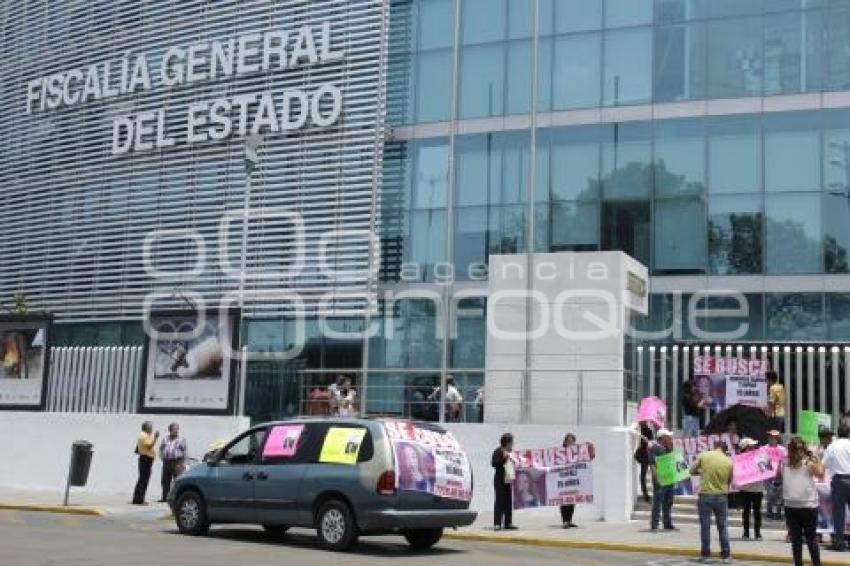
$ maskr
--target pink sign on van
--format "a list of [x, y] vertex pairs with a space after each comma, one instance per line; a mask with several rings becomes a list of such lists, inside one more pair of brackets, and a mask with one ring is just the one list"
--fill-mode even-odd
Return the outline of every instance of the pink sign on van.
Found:
[[273, 427], [269, 434], [268, 438], [263, 451], [263, 458], [274, 457], [291, 457], [295, 455], [298, 446], [298, 442], [303, 432], [304, 425], [278, 425]]

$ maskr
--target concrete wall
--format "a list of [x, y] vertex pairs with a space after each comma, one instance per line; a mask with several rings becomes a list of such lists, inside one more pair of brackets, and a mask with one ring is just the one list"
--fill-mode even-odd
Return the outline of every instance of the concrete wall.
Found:
[[[71, 444], [77, 440], [87, 440], [95, 445], [88, 486], [73, 490], [127, 495], [129, 501], [137, 475], [136, 457], [133, 453], [137, 436], [143, 420], [151, 420], [157, 430], [164, 434], [170, 422], [178, 422], [189, 445], [190, 457], [201, 458], [211, 442], [221, 439], [228, 439], [249, 426], [248, 418], [237, 417], [61, 413], [13, 412], [0, 412], [0, 428], [3, 432], [5, 457], [0, 468], [0, 487], [39, 490], [63, 490], [68, 472]], [[159, 497], [158, 481], [160, 466], [158, 461], [154, 467], [148, 498]]]
[[[485, 419], [489, 422], [522, 422], [522, 399], [523, 367], [530, 369], [529, 423], [541, 423], [610, 426], [624, 425], [624, 333], [630, 309], [646, 314], [646, 287], [638, 294], [629, 283], [629, 275], [644, 283], [648, 280], [646, 267], [621, 252], [599, 252], [569, 253], [534, 254], [531, 275], [527, 274], [527, 255], [494, 255], [490, 257], [488, 315], [493, 324], [488, 329], [486, 348]], [[530, 276], [533, 299], [529, 310], [526, 299]], [[532, 340], [526, 340], [527, 319], [531, 316]]]
[[[490, 462], [492, 452], [498, 445], [500, 436], [505, 432], [511, 432], [515, 439], [515, 449], [559, 447], [566, 432], [573, 432], [580, 442], [592, 442], [596, 449], [596, 457], [593, 462], [593, 478], [596, 503], [589, 505], [577, 505], [576, 510], [576, 521], [604, 520], [614, 522], [630, 520], [634, 504], [633, 437], [622, 428], [602, 427], [563, 427], [547, 425], [447, 424], [444, 426], [453, 433], [467, 453], [473, 466], [474, 480], [474, 491], [472, 507], [487, 518], [492, 517], [493, 503], [493, 472]], [[559, 524], [560, 518], [556, 507], [516, 511], [515, 523], [522, 525], [523, 515], [551, 516], [553, 524]]]

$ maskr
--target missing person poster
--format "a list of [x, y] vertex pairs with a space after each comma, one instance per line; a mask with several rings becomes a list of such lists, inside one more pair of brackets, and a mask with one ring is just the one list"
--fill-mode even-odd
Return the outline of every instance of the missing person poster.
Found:
[[47, 364], [47, 338], [49, 326], [49, 319], [13, 315], [7, 318], [0, 318], [0, 408], [39, 408], [43, 406]]
[[690, 478], [689, 466], [682, 451], [673, 450], [675, 451], [655, 457], [655, 466], [658, 484], [663, 487], [671, 486]]
[[161, 411], [165, 410], [226, 412], [229, 407], [232, 372], [232, 361], [230, 355], [234, 341], [236, 315], [221, 316], [217, 313], [189, 312], [184, 314], [168, 314], [152, 315], [148, 326], [146, 371], [142, 401], [142, 409]]
[[299, 441], [304, 429], [304, 424], [297, 425], [276, 425], [270, 431], [263, 450], [262, 458], [290, 458], [295, 456], [298, 446]]
[[711, 356], [694, 356], [693, 371], [695, 386], [706, 407], [712, 411], [719, 411], [736, 404], [758, 407], [767, 407], [767, 394], [766, 373], [769, 369], [767, 360]]
[[781, 455], [779, 451], [771, 450], [765, 447], [756, 450], [739, 454], [732, 457], [733, 465], [733, 486], [739, 488], [765, 480], [771, 479], [775, 477], [779, 471], [781, 460]]
[[584, 443], [570, 446], [545, 449], [533, 449], [514, 452], [512, 456], [516, 471], [516, 476], [513, 486], [513, 505], [515, 509], [588, 503], [594, 503], [592, 462], [595, 457], [595, 449], [593, 443]]
[[[728, 453], [734, 455], [736, 452], [739, 439], [736, 435], [723, 434], [721, 435], [706, 435], [695, 437], [678, 437], [674, 438], [674, 450], [682, 452], [685, 462], [690, 469], [699, 454], [714, 448], [715, 443], [720, 442], [724, 443], [728, 450]], [[690, 476], [690, 481], [683, 481], [679, 484], [678, 493], [685, 495], [692, 495], [698, 493], [700, 480], [700, 476]]]
[[384, 423], [385, 429], [392, 444], [396, 463], [396, 488], [400, 491], [413, 491], [422, 492], [445, 498], [470, 502], [472, 494], [472, 471], [468, 458], [451, 433], [406, 421], [389, 420]]

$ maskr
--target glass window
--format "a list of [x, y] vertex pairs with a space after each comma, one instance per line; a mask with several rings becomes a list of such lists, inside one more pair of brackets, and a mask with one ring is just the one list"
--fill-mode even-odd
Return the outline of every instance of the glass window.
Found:
[[457, 279], [468, 279], [470, 266], [488, 263], [490, 254], [513, 253], [520, 253], [524, 251], [525, 229], [525, 210], [522, 206], [460, 207], [456, 208], [455, 247], [454, 253], [456, 274]]
[[[824, 133], [824, 146], [823, 165], [825, 190], [832, 194], [843, 194], [850, 190], [850, 128], [842, 128], [838, 127], [826, 129]], [[825, 111], [824, 120], [827, 125], [839, 125], [848, 124], [850, 119], [850, 112], [843, 110]]]
[[505, 59], [505, 45], [500, 43], [464, 47], [461, 54], [461, 71], [459, 79], [459, 113], [461, 118], [475, 118], [502, 115], [504, 106], [504, 81]]
[[486, 299], [463, 299], [458, 302], [456, 309], [457, 336], [452, 341], [451, 368], [483, 368], [485, 364], [486, 324]]
[[762, 155], [759, 117], [750, 116], [730, 117], [713, 118], [708, 122], [709, 136], [709, 188], [712, 193], [740, 192], [751, 192], [762, 191]]
[[444, 210], [423, 210], [411, 212], [410, 232], [404, 261], [417, 264], [420, 270], [423, 281], [433, 281], [435, 264], [445, 261], [446, 214]]
[[602, 29], [603, 0], [540, 0], [539, 10], [540, 28], [540, 34], [545, 35]]
[[490, 42], [499, 41], [504, 39], [507, 26], [507, 5], [506, 0], [462, 0], [461, 27], [462, 44], [467, 45]]
[[527, 195], [530, 159], [530, 142], [528, 133], [499, 133], [495, 134], [462, 136], [456, 139], [456, 202], [459, 206], [525, 202]]
[[829, 325], [829, 333], [828, 338], [831, 340], [850, 340], [850, 294], [844, 293], [831, 293], [826, 295], [827, 301], [827, 309]]
[[607, 201], [602, 203], [602, 225], [601, 236], [602, 250], [621, 250], [646, 265], [650, 263], [650, 205], [648, 201], [633, 201], [613, 202]]
[[704, 201], [700, 198], [659, 199], [655, 204], [654, 227], [654, 271], [658, 273], [704, 273], [706, 261], [706, 238]]
[[762, 201], [761, 195], [713, 196], [709, 201], [708, 233], [709, 263], [710, 273], [714, 275], [753, 274], [761, 273], [763, 268], [763, 247], [762, 242], [763, 224]]
[[511, 114], [528, 113], [531, 109], [533, 61], [531, 45], [531, 41], [512, 41], [507, 48], [507, 75], [509, 79], [506, 83], [505, 114]]
[[[761, 13], [763, 0], [705, 0], [707, 7], [709, 8], [708, 13], [709, 17], [720, 17], [745, 15]], [[768, 0], [769, 3], [774, 0]]]
[[765, 201], [766, 223], [766, 272], [770, 274], [803, 273], [821, 273], [821, 224], [820, 195], [769, 195]]
[[850, 273], [850, 259], [847, 254], [850, 250], [850, 191], [846, 190], [842, 192], [832, 192], [825, 196], [824, 213], [824, 248], [826, 268], [827, 273]]
[[765, 29], [764, 52], [764, 91], [765, 95], [802, 92], [821, 89], [821, 77], [822, 43], [820, 40], [822, 23], [819, 12], [793, 12], [765, 17], [764, 22]]
[[614, 106], [647, 102], [651, 99], [652, 83], [652, 31], [648, 28], [636, 28], [605, 33], [604, 64], [604, 78], [603, 101], [605, 106]]
[[448, 187], [448, 145], [445, 139], [418, 141], [415, 147], [416, 155], [413, 183], [414, 192], [412, 202], [413, 208], [436, 208], [445, 207]]
[[655, 0], [655, 21], [662, 24], [681, 22], [687, 20], [699, 19], [706, 16], [705, 0]]
[[706, 158], [704, 120], [670, 120], [656, 122], [655, 131], [655, 187], [657, 196], [669, 196], [689, 194], [702, 195], [705, 191], [705, 162]]
[[453, 54], [451, 50], [438, 50], [416, 54], [417, 76], [415, 83], [416, 119], [419, 123], [449, 120], [451, 115]]
[[828, 71], [827, 88], [831, 90], [845, 90], [850, 88], [850, 8], [831, 9], [828, 16], [827, 31], [828, 42], [827, 47], [827, 55]]
[[602, 148], [602, 183], [604, 199], [648, 198], [651, 190], [652, 174], [652, 158], [651, 125], [644, 123], [618, 123], [609, 127]]
[[539, 92], [541, 109], [562, 110], [598, 106], [600, 101], [601, 85], [600, 81], [601, 63], [601, 33], [589, 33], [541, 39]]
[[655, 71], [654, 100], [658, 102], [667, 102], [700, 99], [706, 97], [706, 26], [703, 21], [687, 24], [657, 28], [655, 35]]
[[424, 50], [444, 48], [452, 48], [454, 44], [454, 30], [455, 0], [418, 0], [419, 11], [418, 16], [418, 46], [420, 50]]
[[508, 38], [513, 39], [530, 38], [533, 36], [534, 18], [534, 2], [537, 0], [509, 0], [507, 5], [508, 11], [507, 26], [508, 24]]
[[796, 113], [792, 115], [765, 115], [765, 165], [765, 191], [808, 191], [821, 190], [820, 175], [821, 165], [820, 148], [819, 113]]
[[808, 341], [826, 338], [823, 305], [823, 295], [819, 293], [767, 293], [766, 298], [766, 316], [767, 339], [776, 340], [801, 340]]
[[600, 232], [599, 225], [600, 208], [598, 202], [553, 202], [551, 206], [550, 225], [550, 234], [551, 240], [550, 251], [565, 251], [594, 250], [598, 249]]
[[551, 170], [550, 193], [552, 200], [586, 200], [599, 198], [599, 178], [600, 156], [599, 129], [595, 127], [576, 127], [551, 129], [550, 166]]
[[651, 24], [653, 19], [653, 0], [605, 0], [605, 12], [606, 28], [620, 27]]
[[745, 96], [759, 96], [762, 92], [763, 59], [762, 54], [762, 18], [743, 18], [730, 20], [717, 20], [709, 22], [708, 33], [709, 53], [708, 74], [709, 98], [729, 98]]

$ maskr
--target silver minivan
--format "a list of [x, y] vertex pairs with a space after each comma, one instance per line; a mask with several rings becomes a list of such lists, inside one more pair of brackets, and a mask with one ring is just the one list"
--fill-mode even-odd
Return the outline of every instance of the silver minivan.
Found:
[[[418, 448], [424, 456], [420, 463], [408, 446], [400, 468], [396, 461], [398, 430], [415, 431], [416, 437], [441, 444], [442, 439], [455, 440], [436, 424], [391, 420], [323, 418], [274, 422], [256, 426], [238, 436], [181, 475], [174, 483], [168, 497], [179, 532], [191, 535], [204, 535], [212, 524], [247, 523], [262, 525], [271, 534], [283, 535], [289, 527], [315, 528], [324, 547], [341, 552], [350, 549], [361, 535], [398, 534], [404, 536], [413, 548], [428, 549], [441, 540], [443, 529], [471, 525], [478, 514], [468, 508], [472, 485], [471, 470], [459, 470], [458, 457], [466, 458], [456, 443], [439, 475], [435, 471], [434, 460], [445, 460]], [[433, 479], [444, 478], [446, 469], [468, 476], [466, 489], [446, 488]], [[400, 481], [399, 472], [413, 475], [422, 482]]]

